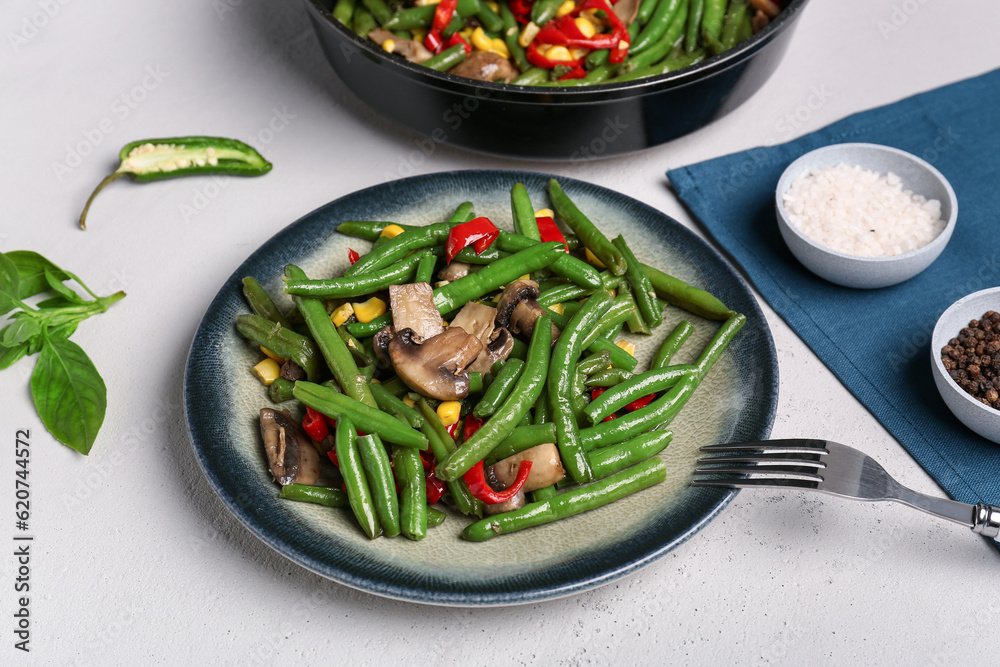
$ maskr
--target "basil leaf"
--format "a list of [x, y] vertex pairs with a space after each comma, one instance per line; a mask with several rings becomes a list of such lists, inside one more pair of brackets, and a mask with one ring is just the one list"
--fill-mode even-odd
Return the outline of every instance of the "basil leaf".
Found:
[[50, 270], [44, 269], [44, 278], [49, 288], [58, 295], [75, 304], [84, 304], [86, 301], [70, 288], [64, 284], [60, 278]]
[[39, 358], [31, 378], [31, 389], [36, 408], [44, 426], [56, 439], [83, 454], [89, 454], [105, 416], [107, 401], [105, 384], [93, 363], [79, 345], [65, 339], [47, 339], [43, 344]]
[[17, 346], [0, 348], [0, 370], [7, 368], [15, 363], [29, 352], [29, 346], [26, 342]]
[[18, 270], [15, 264], [6, 254], [0, 253], [0, 315], [8, 312], [17, 306], [17, 302], [19, 299], [19, 275]]
[[41, 328], [36, 318], [27, 316], [23, 313], [18, 313], [19, 317], [17, 317], [7, 326], [0, 330], [0, 345], [7, 347], [15, 347], [25, 343], [41, 334]]
[[45, 272], [49, 271], [61, 281], [69, 279], [69, 275], [49, 260], [34, 251], [19, 250], [6, 253], [6, 256], [15, 264], [20, 279], [19, 296], [21, 300], [50, 289], [45, 277]]
[[79, 323], [78, 321], [72, 321], [61, 325], [49, 327], [47, 331], [49, 338], [69, 338], [75, 331]]

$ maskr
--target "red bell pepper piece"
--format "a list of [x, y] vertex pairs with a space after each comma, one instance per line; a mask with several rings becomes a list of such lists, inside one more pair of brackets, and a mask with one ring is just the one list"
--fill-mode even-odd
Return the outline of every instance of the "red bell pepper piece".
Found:
[[[606, 391], [606, 388], [602, 387], [595, 387], [591, 392], [591, 400], [594, 400]], [[613, 412], [601, 421], [604, 422], [617, 418]]]
[[[542, 242], [548, 242], [557, 241], [566, 245], [566, 238], [556, 224], [552, 217], [548, 216], [538, 216], [536, 220]], [[565, 252], [569, 253], [569, 248], [565, 246]]]
[[442, 37], [442, 33], [453, 17], [457, 4], [458, 0], [442, 0], [436, 6], [430, 30], [425, 38], [425, 46], [430, 50], [436, 53], [440, 51], [444, 43]]
[[360, 256], [355, 250], [348, 248], [348, 258], [351, 265], [355, 264], [360, 258]]
[[487, 504], [496, 504], [505, 502], [516, 496], [527, 480], [532, 465], [532, 461], [524, 460], [519, 467], [517, 477], [511, 486], [500, 492], [494, 491], [486, 481], [484, 467], [482, 461], [477, 464], [464, 474], [463, 478], [473, 496]]
[[[609, 61], [613, 63], [621, 63], [627, 55], [630, 42], [630, 36], [627, 28], [621, 20], [613, 11], [608, 0], [585, 0], [577, 7], [581, 10], [596, 8], [604, 11], [607, 19], [612, 27], [611, 36], [614, 42], [605, 48], [610, 48]], [[624, 46], [618, 46], [624, 42]]]
[[445, 428], [454, 441], [456, 438], [456, 433], [461, 423], [462, 422], [457, 422]]
[[516, 20], [521, 23], [526, 24], [531, 20], [530, 16], [534, 2], [528, 2], [524, 0], [511, 0], [508, 5]]
[[430, 32], [425, 36], [424, 45], [433, 53], [439, 53], [443, 48], [444, 43], [442, 37], [438, 34]]
[[450, 262], [463, 248], [472, 245], [478, 255], [488, 248], [499, 235], [499, 231], [487, 217], [478, 217], [469, 222], [457, 225], [451, 228], [446, 244], [446, 264]]
[[333, 464], [339, 468], [339, 462], [335, 451], [336, 450], [332, 449], [326, 453]]
[[571, 79], [577, 79], [585, 77], [587, 74], [586, 70], [582, 66], [577, 66], [577, 67], [563, 75], [557, 78], [559, 81]]
[[575, 23], [571, 23], [578, 36], [569, 35], [564, 31], [554, 27], [545, 27], [536, 35], [535, 40], [542, 44], [553, 44], [594, 49], [612, 48], [617, 45], [619, 41], [613, 33], [596, 34], [592, 37], [588, 37], [579, 31]]
[[477, 430], [482, 427], [486, 420], [477, 417], [469, 413], [465, 418], [463, 433], [463, 442], [468, 441]]
[[447, 488], [444, 482], [437, 478], [433, 470], [427, 474], [425, 486], [428, 505], [433, 505], [439, 501]]
[[310, 438], [318, 442], [326, 438], [329, 434], [328, 425], [325, 416], [312, 408], [307, 407], [302, 423], [303, 429]]
[[458, 44], [462, 44], [465, 50], [467, 56], [471, 54], [472, 48], [466, 40], [458, 33], [454, 33], [449, 39], [446, 44], [446, 47], [449, 48], [454, 46]]
[[632, 411], [640, 409], [646, 406], [655, 398], [655, 394], [651, 394], [635, 400], [626, 405], [625, 408], [628, 411]]

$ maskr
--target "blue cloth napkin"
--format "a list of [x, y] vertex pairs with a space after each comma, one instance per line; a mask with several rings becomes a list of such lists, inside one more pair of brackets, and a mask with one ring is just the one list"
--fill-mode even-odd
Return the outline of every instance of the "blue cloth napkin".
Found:
[[[930, 362], [930, 334], [940, 314], [959, 297], [1000, 283], [1000, 69], [852, 116], [783, 145], [754, 149], [669, 171], [667, 175], [676, 193], [712, 236], [744, 270], [763, 297], [851, 391], [956, 501], [1000, 505], [1000, 447], [968, 429], [950, 413], [934, 385]], [[896, 147], [924, 158], [944, 174], [958, 195], [959, 214], [954, 236], [940, 257], [925, 272], [899, 285], [875, 290], [841, 288], [813, 275], [794, 258], [779, 235], [774, 208], [774, 192], [781, 173], [795, 159], [816, 147], [845, 142], [870, 142]], [[803, 434], [835, 439], [836, 434]]]

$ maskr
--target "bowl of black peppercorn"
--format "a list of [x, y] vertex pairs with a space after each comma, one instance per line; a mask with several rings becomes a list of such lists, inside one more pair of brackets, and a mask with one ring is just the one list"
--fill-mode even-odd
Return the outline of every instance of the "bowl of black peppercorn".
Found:
[[962, 298], [950, 306], [940, 317], [932, 333], [931, 352], [935, 383], [942, 398], [954, 415], [969, 428], [991, 441], [1000, 443], [1000, 286], [979, 291]]

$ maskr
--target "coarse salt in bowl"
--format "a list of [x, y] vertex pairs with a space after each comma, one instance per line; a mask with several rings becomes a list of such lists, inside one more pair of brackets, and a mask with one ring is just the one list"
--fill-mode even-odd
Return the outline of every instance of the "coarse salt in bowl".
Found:
[[858, 288], [879, 288], [900, 283], [920, 273], [935, 260], [950, 239], [957, 217], [957, 201], [953, 190], [942, 174], [924, 160], [898, 149], [875, 144], [851, 143], [827, 146], [807, 153], [793, 162], [780, 177], [776, 192], [776, 211], [782, 236], [792, 252], [805, 266], [822, 278], [843, 286]]

